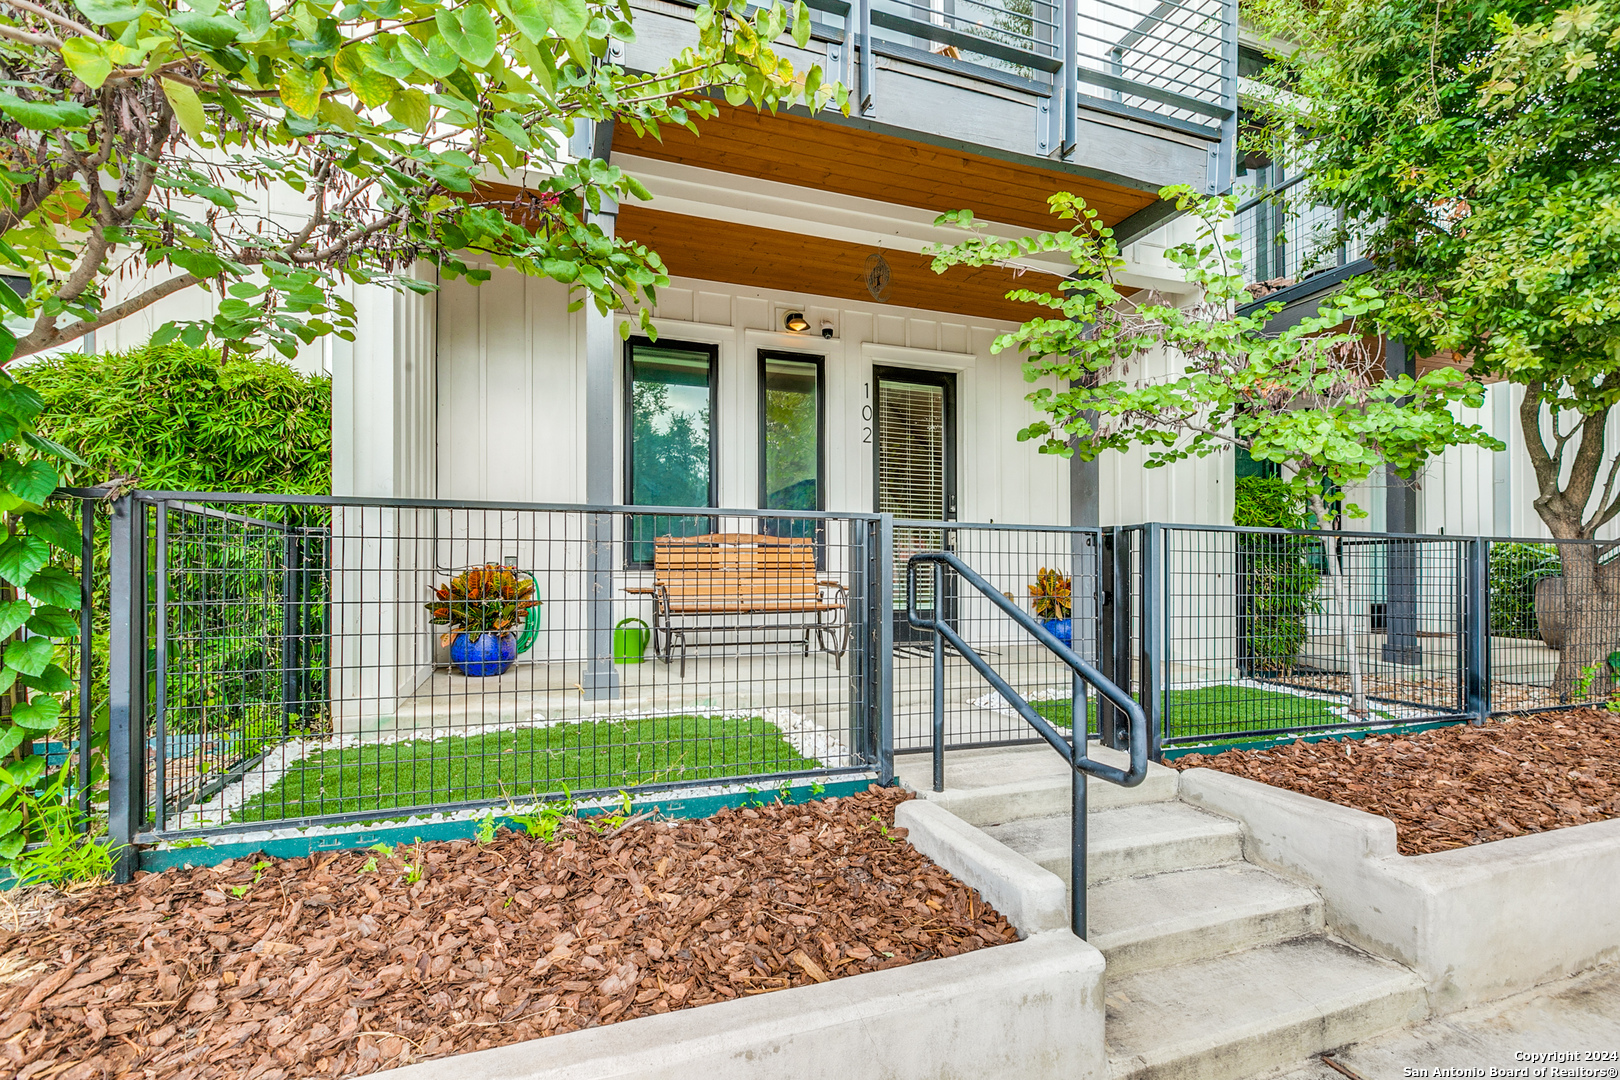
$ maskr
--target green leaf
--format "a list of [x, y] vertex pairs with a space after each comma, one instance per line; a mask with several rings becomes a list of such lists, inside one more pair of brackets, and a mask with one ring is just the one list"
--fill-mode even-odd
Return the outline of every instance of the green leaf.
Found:
[[74, 680], [59, 665], [52, 663], [38, 676], [23, 676], [20, 680], [24, 685], [39, 692], [49, 694], [61, 694], [71, 692], [75, 686]]
[[31, 730], [48, 732], [53, 730], [61, 716], [62, 705], [55, 697], [48, 695], [40, 695], [25, 703], [14, 705], [11, 714], [12, 721], [17, 725]]
[[536, 5], [541, 14], [563, 40], [578, 39], [584, 32], [589, 22], [589, 13], [585, 0], [536, 0]]
[[77, 36], [64, 41], [61, 50], [63, 60], [78, 79], [92, 89], [99, 89], [113, 70], [113, 63], [106, 54], [103, 43], [89, 37]]
[[170, 22], [185, 35], [210, 48], [222, 48], [234, 43], [246, 28], [240, 22], [228, 16], [206, 15], [195, 12], [175, 12], [170, 15]]
[[41, 603], [49, 604], [68, 610], [77, 610], [81, 602], [80, 595], [81, 587], [79, 579], [72, 573], [57, 567], [45, 567], [34, 574], [29, 580], [26, 587], [29, 595]]
[[0, 861], [7, 862], [15, 860], [21, 853], [25, 845], [26, 839], [24, 835], [19, 832], [0, 839]]
[[47, 638], [36, 637], [13, 642], [6, 646], [4, 653], [4, 662], [6, 666], [15, 670], [24, 675], [39, 675], [52, 660], [54, 656], [54, 643]]
[[77, 637], [79, 630], [79, 623], [75, 616], [62, 609], [50, 605], [37, 610], [27, 622], [27, 627], [31, 633], [42, 636], [57, 639], [69, 639]]
[[0, 543], [0, 577], [19, 587], [25, 587], [48, 564], [50, 557], [50, 548], [46, 541], [38, 537], [24, 535], [11, 537]]
[[26, 444], [41, 452], [78, 466], [86, 466], [89, 464], [72, 450], [49, 438], [34, 432], [23, 432], [21, 437]]
[[0, 94], [0, 112], [26, 128], [33, 130], [73, 129], [85, 127], [90, 119], [90, 113], [85, 107], [73, 102], [45, 102], [27, 101], [9, 92]]
[[6, 490], [33, 504], [43, 504], [55, 490], [59, 482], [59, 475], [49, 463], [36, 459], [20, 466], [13, 462], [6, 462], [0, 466], [0, 482]]
[[29, 734], [26, 730], [16, 727], [0, 727], [0, 760], [7, 758], [24, 741], [29, 738]]
[[537, 44], [544, 41], [550, 28], [550, 23], [541, 9], [537, 0], [496, 0], [501, 11], [507, 16], [530, 43]]
[[201, 100], [190, 86], [167, 79], [160, 79], [161, 87], [184, 131], [194, 142], [202, 142], [206, 128], [206, 116]]
[[0, 836], [8, 836], [16, 832], [22, 826], [23, 816], [20, 810], [12, 809], [0, 814]]
[[15, 632], [26, 624], [32, 612], [32, 605], [26, 600], [18, 599], [0, 603], [0, 640], [10, 638]]
[[108, 25], [129, 22], [137, 19], [146, 9], [144, 3], [122, 4], [105, 2], [105, 0], [74, 0], [76, 8], [96, 25]]
[[295, 115], [313, 119], [318, 112], [320, 97], [327, 84], [327, 77], [324, 70], [309, 71], [296, 64], [289, 64], [282, 68], [279, 84], [279, 90], [282, 102]]
[[405, 88], [396, 93], [387, 103], [387, 111], [391, 117], [418, 133], [426, 132], [430, 119], [430, 106], [427, 96], [422, 92], [413, 88]]
[[435, 25], [446, 42], [456, 54], [473, 66], [481, 68], [489, 63], [493, 57], [497, 41], [496, 29], [487, 11], [479, 4], [468, 4], [455, 13], [441, 9], [435, 15]]
[[[54, 546], [72, 552], [79, 552], [83, 544], [80, 526], [59, 509], [26, 512], [22, 517], [22, 524], [28, 533], [42, 537]], [[0, 638], [7, 636], [0, 632]]]

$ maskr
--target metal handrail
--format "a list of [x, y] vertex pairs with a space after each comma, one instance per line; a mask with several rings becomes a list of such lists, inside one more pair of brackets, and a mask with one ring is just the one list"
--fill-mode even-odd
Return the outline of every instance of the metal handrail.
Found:
[[[1126, 787], [1138, 786], [1146, 777], [1149, 746], [1147, 716], [1139, 704], [1125, 691], [1087, 662], [951, 552], [936, 551], [912, 555], [907, 561], [906, 583], [907, 617], [911, 626], [933, 632], [933, 790], [944, 790], [944, 645], [947, 641], [1071, 766], [1071, 930], [1084, 940], [1087, 930], [1086, 889], [1087, 775]], [[948, 567], [1030, 634], [1073, 671], [1070, 738], [1066, 738], [997, 673], [946, 621], [938, 617], [944, 593], [944, 567]], [[1130, 719], [1130, 763], [1126, 770], [1089, 759], [1086, 748], [1089, 707], [1083, 684], [1088, 684]], [[924, 618], [917, 608], [917, 568], [925, 563], [934, 565], [934, 613]]]

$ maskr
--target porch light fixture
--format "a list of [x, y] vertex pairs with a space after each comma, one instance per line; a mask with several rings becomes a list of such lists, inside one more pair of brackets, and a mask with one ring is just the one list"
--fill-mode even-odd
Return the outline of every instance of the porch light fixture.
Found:
[[785, 314], [784, 325], [789, 332], [802, 333], [810, 329], [810, 323], [802, 312], [795, 311]]

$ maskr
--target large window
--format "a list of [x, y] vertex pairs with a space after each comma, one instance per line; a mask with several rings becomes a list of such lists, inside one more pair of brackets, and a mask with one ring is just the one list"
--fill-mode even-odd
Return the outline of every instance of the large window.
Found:
[[[716, 346], [632, 338], [626, 345], [626, 502], [630, 505], [692, 507], [715, 506], [715, 381], [718, 354]], [[653, 537], [700, 535], [712, 530], [711, 519], [705, 515], [654, 516], [634, 518], [631, 533], [630, 561], [635, 564], [651, 564]]]
[[[816, 511], [824, 508], [822, 361], [820, 357], [761, 351], [760, 356], [760, 505], [762, 509]], [[778, 535], [814, 536], [814, 519], [776, 519], [765, 519], [765, 531]]]

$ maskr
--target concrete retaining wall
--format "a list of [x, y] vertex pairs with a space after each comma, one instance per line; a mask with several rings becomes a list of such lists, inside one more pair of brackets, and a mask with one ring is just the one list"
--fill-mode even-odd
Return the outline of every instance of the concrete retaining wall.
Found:
[[1395, 825], [1389, 819], [1204, 768], [1182, 772], [1179, 793], [1187, 802], [1240, 820], [1246, 827], [1246, 857], [1315, 885], [1324, 897], [1329, 928], [1347, 940], [1411, 966], [1427, 980], [1434, 1009], [1442, 1012], [1493, 999], [1620, 958], [1620, 819], [1495, 841], [1463, 849], [1412, 857], [1397, 854]]
[[913, 800], [898, 804], [895, 824], [906, 829], [910, 845], [976, 891], [1014, 926], [1023, 938], [1044, 931], [1065, 930], [1070, 924], [1066, 883], [1040, 865], [994, 839], [941, 806], [931, 802]]
[[1017, 1076], [1022, 1080], [1107, 1080], [1103, 1035], [1103, 958], [1097, 950], [1063, 930], [968, 954], [589, 1029], [415, 1065], [381, 1074], [395, 1080], [760, 1080], [945, 1080], [949, 1078]]

